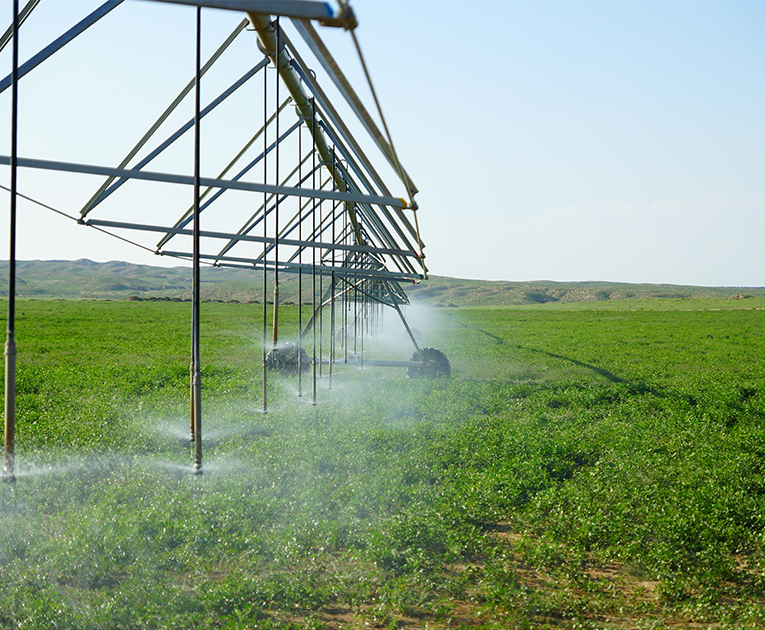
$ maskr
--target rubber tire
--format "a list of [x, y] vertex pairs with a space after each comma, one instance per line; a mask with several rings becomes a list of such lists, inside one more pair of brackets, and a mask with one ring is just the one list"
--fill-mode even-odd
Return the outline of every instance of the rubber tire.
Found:
[[[297, 374], [298, 370], [298, 345], [294, 343], [284, 343], [269, 351], [266, 357], [266, 367], [274, 371], [278, 371], [284, 374]], [[309, 372], [311, 361], [308, 355], [304, 349], [300, 347], [300, 355], [301, 359], [300, 364], [303, 373]]]
[[[445, 354], [439, 350], [435, 348], [426, 347], [421, 349], [421, 354], [416, 352], [411, 356], [410, 361], [419, 363], [419, 365], [412, 365], [407, 368], [407, 374], [408, 378], [432, 378], [449, 377], [451, 374], [451, 366], [449, 361]], [[421, 361], [424, 356], [425, 362]]]

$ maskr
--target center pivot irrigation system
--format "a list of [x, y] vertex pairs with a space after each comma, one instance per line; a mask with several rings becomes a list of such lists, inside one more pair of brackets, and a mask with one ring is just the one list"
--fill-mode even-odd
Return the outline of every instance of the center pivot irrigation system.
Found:
[[[10, 266], [5, 395], [4, 480], [14, 481], [15, 407], [15, 358], [16, 206], [18, 197], [43, 205], [17, 190], [18, 168], [84, 175], [101, 183], [73, 220], [162, 255], [192, 262], [191, 387], [191, 435], [194, 473], [202, 473], [202, 418], [199, 337], [200, 264], [251, 269], [263, 276], [263, 411], [267, 411], [267, 373], [270, 368], [294, 373], [298, 381], [298, 395], [303, 395], [303, 377], [310, 372], [311, 402], [316, 403], [316, 383], [325, 369], [331, 385], [332, 367], [338, 362], [406, 367], [409, 377], [450, 375], [449, 361], [439, 350], [420, 346], [401, 309], [408, 299], [400, 284], [418, 282], [428, 277], [416, 215], [416, 188], [397, 157], [355, 35], [356, 17], [343, 0], [336, 12], [325, 2], [284, 0], [153, 0], [159, 2], [196, 7], [195, 75], [117, 166], [110, 166], [26, 158], [18, 155], [18, 95], [25, 76], [123, 4], [123, 0], [109, 0], [25, 62], [19, 65], [19, 30], [41, 0], [29, 0], [22, 8], [13, 0], [13, 22], [0, 40], [0, 51], [12, 43], [12, 73], [0, 82], [0, 93], [11, 90], [11, 156], [0, 156], [0, 164], [10, 166]], [[397, 312], [415, 349], [409, 361], [370, 361], [356, 351], [356, 342], [376, 326], [384, 306]], [[379, 129], [315, 28], [314, 23], [347, 30], [351, 37], [384, 130]], [[213, 159], [201, 153], [202, 130], [229, 101], [242, 92], [250, 98], [248, 124], [236, 126], [234, 156], [215, 149]], [[244, 73], [222, 88], [215, 82], [216, 96], [201, 103], [205, 78], [241, 37], [251, 38]], [[241, 12], [243, 19], [206, 60], [202, 54], [202, 8]], [[299, 314], [296, 342], [280, 343], [279, 313], [280, 287], [284, 274], [297, 275]], [[155, 171], [167, 154], [178, 149], [184, 138], [193, 154], [193, 175]], [[158, 184], [193, 191], [176, 208], [146, 192]], [[133, 205], [128, 213], [117, 201], [131, 186], [138, 189], [142, 213]], [[336, 100], [334, 104], [309, 63], [322, 70]], [[395, 197], [380, 172], [404, 189], [405, 198]], [[151, 248], [132, 240], [140, 233], [158, 241]], [[202, 159], [205, 165], [215, 164], [216, 177], [201, 176]], [[182, 104], [194, 99], [193, 116], [182, 117]], [[304, 322], [303, 306], [313, 307]]]

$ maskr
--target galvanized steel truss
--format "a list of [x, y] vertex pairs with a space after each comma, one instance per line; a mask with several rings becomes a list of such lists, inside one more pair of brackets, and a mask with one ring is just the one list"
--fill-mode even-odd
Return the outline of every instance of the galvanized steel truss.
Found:
[[[13, 314], [15, 290], [15, 169], [26, 168], [94, 175], [106, 178], [80, 211], [79, 222], [85, 226], [159, 234], [154, 253], [192, 261], [193, 274], [191, 439], [195, 442], [195, 470], [201, 472], [201, 389], [199, 373], [199, 265], [205, 263], [223, 267], [240, 267], [262, 271], [264, 312], [263, 407], [266, 411], [266, 294], [270, 275], [274, 291], [273, 348], [278, 340], [279, 273], [310, 274], [314, 312], [307, 324], [300, 323], [299, 344], [313, 331], [313, 402], [316, 398], [316, 379], [324, 364], [321, 336], [317, 355], [316, 330], [324, 309], [329, 306], [332, 332], [328, 359], [330, 380], [335, 359], [335, 303], [345, 305], [341, 330], [348, 331], [348, 311], [353, 304], [354, 329], [360, 307], [375, 316], [380, 305], [392, 307], [400, 315], [418, 354], [420, 350], [399, 308], [408, 301], [400, 283], [418, 282], [428, 275], [416, 219], [415, 186], [399, 162], [391, 144], [373, 120], [311, 22], [354, 29], [356, 17], [344, 1], [335, 13], [327, 3], [297, 0], [154, 0], [197, 7], [197, 72], [117, 166], [85, 164], [19, 157], [15, 146], [18, 81], [121, 4], [124, 0], [109, 0], [22, 65], [18, 64], [18, 29], [40, 0], [29, 0], [21, 10], [14, 0], [14, 22], [0, 39], [0, 50], [12, 40], [14, 44], [13, 72], [0, 81], [0, 93], [13, 88], [12, 155], [0, 157], [0, 163], [12, 167], [12, 268], [6, 360], [15, 354]], [[225, 102], [238, 97], [244, 86], [262, 81], [262, 121], [246, 134], [240, 148], [213, 177], [202, 177], [200, 163], [200, 127]], [[124, 220], [108, 214], [123, 186], [140, 180], [194, 187], [193, 204], [177, 210], [173, 220], [157, 207], [157, 223]], [[224, 59], [232, 43], [241, 36], [251, 37], [254, 30], [260, 51], [244, 74], [202, 107], [200, 87], [206, 74]], [[203, 64], [201, 57], [201, 7], [244, 12], [246, 16]], [[323, 69], [366, 139], [360, 142], [281, 25], [283, 19], [290, 19], [312, 61]], [[167, 173], [152, 169], [153, 164], [187, 134], [195, 134], [194, 174]], [[14, 402], [8, 376], [16, 367], [7, 363], [5, 477], [13, 479]], [[368, 153], [370, 145], [387, 161], [406, 192], [407, 199], [394, 196]], [[169, 131], [171, 117], [189, 97], [195, 98], [195, 116]], [[228, 204], [225, 221], [218, 210], [222, 201], [247, 192], [246, 201]], [[347, 338], [340, 343], [347, 361], [349, 345]]]
[[[200, 211], [207, 225], [217, 226], [214, 203], [230, 191], [264, 193], [256, 212], [247, 212], [237, 229], [201, 231], [203, 260], [218, 266], [235, 266], [291, 272], [306, 268], [303, 258], [310, 249], [317, 252], [316, 274], [374, 277], [391, 283], [420, 281], [427, 275], [420, 237], [405, 211], [417, 208], [409, 201], [394, 196], [285, 32], [264, 15], [250, 12], [201, 68], [201, 77], [219, 62], [232, 42], [245, 31], [248, 21], [255, 29], [264, 55], [246, 73], [200, 110], [202, 121], [246, 84], [266, 75], [267, 66], [278, 66], [282, 84], [288, 92], [217, 177], [201, 177]], [[181, 236], [189, 236], [194, 207], [187, 207], [172, 224], [151, 224], [100, 218], [98, 208], [131, 179], [193, 185], [193, 176], [155, 171], [149, 166], [195, 127], [193, 118], [158, 141], [169, 117], [192, 92], [196, 80], [192, 79], [117, 167], [17, 158], [20, 167], [106, 176], [106, 180], [79, 212], [84, 225], [162, 233], [154, 251], [160, 255], [191, 259], [192, 253], [187, 242], [180, 246]], [[394, 154], [308, 20], [292, 18], [295, 25], [330, 76], [384, 156], [395, 166]], [[19, 69], [19, 79], [123, 1], [111, 0]], [[189, 2], [183, 4], [229, 7], [259, 4], [251, 2]], [[404, 172], [404, 186], [413, 195], [417, 190]], [[149, 146], [155, 147], [138, 162], [134, 157]], [[12, 83], [9, 77], [0, 82], [0, 93]], [[270, 224], [265, 235], [256, 234], [265, 222]], [[10, 164], [10, 156], [0, 156], [0, 164]], [[267, 246], [254, 252], [255, 243]], [[302, 144], [297, 155], [293, 145]]]

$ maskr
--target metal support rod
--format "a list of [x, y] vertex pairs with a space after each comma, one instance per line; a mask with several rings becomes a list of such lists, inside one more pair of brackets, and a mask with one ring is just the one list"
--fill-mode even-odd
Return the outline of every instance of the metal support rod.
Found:
[[[17, 28], [21, 28], [20, 27], [38, 4], [40, 0], [29, 0], [25, 6], [21, 10], [18, 14], [18, 23]], [[11, 26], [0, 37], [0, 53], [5, 48], [8, 43], [12, 40], [14, 32], [14, 24], [12, 20]]]
[[[403, 199], [375, 196], [366, 196], [361, 194], [340, 192], [333, 190], [320, 190], [290, 187], [268, 184], [209, 178], [201, 178], [201, 184], [208, 187], [232, 189], [246, 191], [271, 193], [292, 196], [300, 196], [321, 199], [330, 199], [360, 203], [392, 205], [403, 205]], [[193, 185], [193, 177], [136, 169], [121, 169], [88, 164], [82, 164], [18, 157], [18, 165], [22, 167], [105, 176], [115, 175], [126, 180], [133, 179], [189, 185]], [[10, 165], [11, 159], [6, 155], [0, 155], [0, 165]]]
[[[336, 285], [335, 280], [335, 273], [332, 272], [330, 289], [331, 295], [330, 318], [329, 358], [328, 379], [329, 390], [332, 388], [333, 366], [335, 359], [335, 289]], [[332, 204], [332, 217], [331, 221], [332, 229], [332, 242], [336, 242], [336, 209], [337, 205], [334, 201]], [[335, 251], [333, 248], [330, 253], [331, 257], [331, 266], [335, 267]], [[332, 152], [332, 169], [335, 170], [335, 150], [333, 145]]]
[[18, 82], [19, 74], [18, 63], [19, 47], [18, 43], [19, 29], [19, 9], [18, 0], [13, 0], [12, 93], [11, 134], [11, 175], [9, 278], [7, 328], [7, 337], [4, 351], [5, 361], [4, 467], [2, 479], [7, 482], [15, 482], [15, 407], [16, 348], [15, 337], [16, 234], [16, 224], [18, 132]]
[[[344, 320], [343, 325], [343, 337], [344, 361], [346, 364], [348, 360], [348, 321], [349, 303], [350, 291], [346, 289], [343, 293], [344, 299], [344, 303], [343, 316]], [[347, 229], [348, 219], [346, 214], [344, 214], [344, 234], [348, 235]]]
[[192, 377], [191, 381], [192, 399], [191, 403], [192, 433], [194, 444], [194, 457], [193, 470], [195, 474], [202, 474], [202, 432], [201, 399], [200, 342], [200, 227], [200, 169], [201, 165], [200, 136], [201, 118], [200, 114], [201, 92], [200, 88], [201, 70], [201, 7], [198, 7], [196, 17], [195, 118], [194, 167], [194, 203], [193, 246], [192, 321]]
[[[398, 274], [384, 271], [377, 271], [373, 268], [361, 266], [349, 267], [333, 267], [320, 265], [315, 268], [318, 275], [329, 276], [333, 273], [344, 276], [366, 278], [377, 278], [391, 282], [397, 282], [406, 278], [417, 278], [418, 276]], [[222, 259], [214, 255], [200, 254], [200, 258], [204, 260], [214, 260], [217, 267], [246, 268], [252, 270], [260, 270], [264, 268], [273, 269], [275, 261], [271, 260], [264, 263], [261, 257], [255, 259], [244, 257], [226, 257]], [[158, 253], [163, 256], [168, 256], [190, 260], [192, 255], [190, 252], [164, 250]], [[300, 264], [280, 262], [279, 267], [283, 270], [288, 269], [295, 272], [302, 266]], [[306, 268], [309, 266], [303, 263], [302, 268]], [[399, 296], [403, 291], [396, 292]]]
[[[279, 294], [279, 237], [279, 196], [276, 195], [274, 211], [274, 259], [277, 263], [274, 267], [273, 332], [273, 339], [272, 337], [273, 348], [277, 348], [278, 340]], [[277, 113], [275, 123], [276, 146], [275, 149], [275, 182], [279, 184], [279, 152], [280, 146], [279, 139], [280, 131], [278, 110], [279, 112], [279, 73], [277, 64], [275, 76], [275, 97]], [[277, 51], [280, 47], [280, 31], [279, 20], [277, 17], [276, 24], [276, 33]], [[281, 57], [277, 55], [275, 59], [276, 64], [280, 63]]]
[[377, 304], [374, 300], [370, 300], [369, 305], [369, 336], [373, 339], [377, 339]]
[[[309, 67], [303, 60], [298, 51], [285, 35], [285, 43], [289, 48], [296, 61], [294, 68], [297, 73], [313, 95], [329, 120], [335, 127], [344, 139], [353, 153], [363, 165], [381, 191], [388, 191], [387, 187], [380, 176], [355, 139], [322, 88], [314, 78], [313, 73], [304, 71]], [[405, 224], [409, 230], [408, 221], [404, 217]], [[295, 25], [300, 29], [299, 22]], [[332, 141], [337, 144], [336, 140]]]
[[[390, 192], [343, 122], [341, 118], [326, 95], [316, 81], [310, 71], [306, 71], [308, 66], [301, 58], [299, 53], [291, 43], [286, 35], [282, 35], [294, 58], [293, 68], [300, 78], [307, 86], [329, 121], [320, 121], [320, 126], [338, 148], [348, 162], [350, 167], [360, 179], [370, 193], [374, 190], [372, 185], [355, 160], [353, 154], [362, 163], [364, 168], [382, 193], [390, 196]], [[388, 219], [406, 246], [412, 247], [404, 231], [408, 232], [420, 244], [419, 232], [411, 224], [400, 208], [391, 209], [397, 215], [397, 220], [392, 217], [385, 206], [380, 206], [380, 210]], [[335, 132], [326, 122], [331, 122], [349, 145], [350, 151], [343, 146]], [[419, 261], [424, 273], [427, 272], [421, 250]], [[346, 173], [346, 180], [352, 181]]]
[[[411, 256], [413, 252], [362, 245], [358, 246], [322, 241], [284, 238], [280, 236], [278, 240], [279, 244], [297, 248], [301, 251], [307, 248], [320, 247], [326, 250], [335, 250], [348, 251], [356, 253], [367, 253], [375, 255]], [[83, 223], [92, 227], [101, 227], [165, 233], [171, 235], [179, 235], [190, 236], [194, 233], [186, 228], [142, 224], [91, 218]], [[274, 239], [249, 234], [231, 233], [204, 230], [200, 232], [201, 237], [212, 239], [225, 239], [234, 242], [255, 242], [260, 243], [267, 242], [271, 247], [274, 243]], [[421, 274], [397, 274], [393, 271], [386, 274], [404, 278], [421, 278]], [[222, 253], [217, 256], [208, 255], [207, 258], [219, 260], [226, 260]], [[204, 204], [200, 204], [200, 211], [204, 211]], [[295, 260], [296, 254], [287, 260]], [[166, 253], [170, 250], [164, 250], [160, 253]], [[252, 259], [253, 262], [260, 259]]]
[[414, 336], [409, 326], [407, 321], [400, 308], [394, 299], [391, 303], [398, 314], [404, 326], [407, 333], [411, 340], [420, 359], [423, 363], [426, 362], [425, 357]]
[[277, 14], [292, 18], [317, 20], [323, 25], [350, 29], [355, 28], [356, 24], [355, 16], [350, 8], [342, 4], [337, 14], [333, 13], [330, 5], [326, 2], [315, 0], [153, 0], [155, 1], [225, 10], [240, 11], [252, 11]]
[[363, 281], [362, 286], [362, 293], [361, 297], [362, 301], [361, 306], [361, 323], [360, 346], [360, 365], [363, 370], [364, 363], [364, 336], [366, 333], [365, 323], [366, 325], [367, 299], [367, 293], [364, 289], [368, 281]]
[[357, 354], [356, 345], [356, 340], [358, 331], [357, 329], [359, 321], [359, 289], [358, 285], [353, 287], [353, 354]]
[[[112, 182], [98, 197], [92, 198], [80, 212], [83, 217], [87, 216], [96, 206], [104, 201], [131, 178], [138, 177], [137, 173], [178, 140], [195, 125], [196, 117], [189, 120], [157, 147], [141, 160], [131, 169], [118, 168], [112, 169], [110, 173], [103, 173], [111, 176]], [[203, 118], [221, 104], [258, 73], [266, 65], [262, 62], [246, 72], [243, 76], [209, 104], [200, 112], [200, 118]], [[116, 182], [112, 180], [119, 178]]]
[[[324, 355], [323, 350], [323, 340], [324, 336], [323, 319], [324, 306], [322, 301], [319, 307], [318, 315], [319, 331], [318, 329], [319, 339], [319, 355], [320, 359], [319, 366], [319, 378], [323, 378], [323, 359]], [[320, 274], [319, 277], [319, 295], [324, 295], [324, 287], [323, 282], [324, 276]], [[323, 203], [319, 201], [319, 226], [323, 225], [323, 215], [322, 211], [323, 207]], [[319, 260], [323, 263], [323, 258], [322, 251], [320, 248], [319, 253]]]
[[13, 83], [17, 81], [51, 56], [124, 1], [122, 0], [109, 0], [102, 5], [45, 48], [32, 57], [19, 68], [18, 65], [14, 68], [15, 77], [15, 81], [13, 75], [6, 76], [0, 83], [0, 94]]
[[335, 360], [335, 280], [335, 274], [333, 273], [331, 277], [331, 285], [330, 289], [331, 293], [330, 318], [330, 322], [329, 355], [330, 355], [328, 371], [328, 385], [330, 390], [332, 387], [332, 381], [333, 371], [332, 367]]
[[[306, 337], [308, 333], [314, 327], [317, 321], [319, 321], [320, 313], [324, 307], [331, 303], [332, 297], [331, 298], [332, 293], [331, 286], [323, 294], [319, 293], [320, 297], [318, 303], [314, 298], [313, 305], [313, 310], [312, 315], [305, 327], [302, 330], [301, 336]], [[328, 275], [334, 278], [334, 271]]]
[[[267, 206], [268, 194], [264, 191], [262, 210], [263, 210], [263, 280], [263, 336], [262, 341], [263, 345], [262, 388], [262, 413], [267, 413], [268, 407], [267, 384], [267, 294], [267, 254], [268, 250], [267, 233]], [[268, 121], [268, 102], [267, 97], [268, 93], [267, 86], [268, 82], [267, 71], [263, 71], [264, 82], [263, 113], [264, 121], [262, 129], [263, 133], [263, 184], [267, 183], [267, 171], [268, 139], [267, 135]]]
[[[312, 355], [312, 404], [316, 406], [317, 400], [317, 370], [316, 347], [316, 327], [312, 325], [312, 340], [313, 344]], [[316, 304], [316, 248], [312, 247], [312, 305], [315, 318]], [[316, 147], [315, 142], [312, 145], [312, 158], [313, 162], [312, 177], [312, 184], [315, 189], [316, 183]], [[312, 99], [310, 112], [311, 114], [311, 129], [312, 137], [316, 138], [315, 104]], [[311, 238], [315, 240], [316, 234], [316, 210], [315, 203], [313, 203], [312, 213], [312, 225], [313, 229]]]
[[[130, 162], [183, 101], [195, 86], [196, 77], [191, 79], [174, 100], [161, 115], [121, 162], [118, 168], [126, 168]], [[203, 77], [231, 44], [234, 40], [245, 28], [249, 21], [244, 19], [234, 30], [224, 42], [208, 60], [201, 70], [201, 74]], [[100, 199], [102, 194], [107, 190], [116, 177], [111, 175], [101, 186], [81, 210], [81, 214], [86, 215], [94, 204]], [[189, 213], [193, 213], [193, 207]]]
[[[323, 134], [319, 129], [316, 123], [316, 112], [313, 100], [308, 98], [301, 84], [300, 79], [292, 66], [285, 50], [277, 45], [274, 31], [268, 15], [248, 11], [247, 14], [253, 27], [257, 32], [263, 51], [272, 58], [286, 87], [292, 96], [298, 111], [304, 119], [313, 119], [312, 128], [313, 142], [319, 153], [323, 164], [329, 164], [331, 160], [330, 151]], [[350, 213], [350, 219], [356, 235], [356, 242], [360, 244], [363, 240], [361, 233], [356, 223], [355, 212], [351, 206]], [[335, 190], [346, 191], [346, 184], [337, 170], [332, 176], [336, 177]], [[402, 206], [406, 205], [405, 201]]]
[[[269, 146], [266, 152], [259, 155], [236, 174], [234, 180], [238, 181], [251, 170], [271, 151], [275, 149], [278, 143], [290, 136], [292, 132], [299, 129], [302, 121], [298, 121], [286, 132]], [[238, 237], [247, 234], [257, 226], [262, 209], [258, 208], [254, 213], [237, 232], [230, 242], [223, 247], [220, 253], [221, 257], [238, 242]], [[269, 123], [281, 113], [280, 108], [254, 136], [242, 152], [231, 161], [224, 174], [234, 165], [267, 128]], [[218, 189], [203, 206], [203, 210], [210, 205], [224, 193], [225, 189]], [[168, 235], [157, 246], [162, 247], [172, 236]], [[189, 220], [185, 217], [175, 225], [182, 226]], [[281, 182], [286, 185], [294, 171]], [[269, 201], [278, 195], [272, 194], [265, 198]], [[261, 214], [264, 219], [268, 214], [268, 209]], [[282, 108], [290, 102], [288, 98]], [[212, 191], [212, 187], [207, 190]]]
[[385, 138], [368, 112], [316, 31], [308, 20], [293, 20], [294, 25], [344, 98], [388, 161], [392, 168], [398, 172], [403, 182], [412, 195], [416, 194], [418, 191], [406, 172], [401, 168], [392, 146]]
[[[303, 300], [302, 273], [302, 269], [298, 269], [298, 274], [298, 377], [298, 397], [302, 397], [302, 373], [303, 369], [302, 324]], [[298, 159], [299, 157], [298, 175], [299, 181], [302, 182], [302, 167], [303, 163], [302, 142], [302, 126], [298, 133]], [[302, 241], [302, 197], [298, 197], [298, 239]], [[298, 252], [298, 263], [302, 266], [302, 255], [303, 251], [301, 247]]]

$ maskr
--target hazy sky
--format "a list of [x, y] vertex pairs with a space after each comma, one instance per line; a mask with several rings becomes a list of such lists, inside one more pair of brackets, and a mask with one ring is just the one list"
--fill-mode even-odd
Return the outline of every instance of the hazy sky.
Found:
[[[765, 2], [485, 2], [355, 0], [359, 37], [401, 159], [420, 190], [418, 218], [432, 275], [511, 280], [596, 280], [707, 285], [765, 286], [765, 161]], [[20, 155], [115, 165], [193, 73], [194, 9], [128, 0], [118, 9], [20, 83], [22, 102]], [[24, 204], [20, 206], [19, 259], [118, 259], [150, 264], [171, 263]], [[93, 0], [43, 0], [22, 29], [22, 61], [101, 3]], [[25, 170], [20, 175], [19, 190], [75, 215], [83, 196], [65, 175], [41, 179]], [[361, 80], [348, 33], [321, 31], [354, 83]], [[242, 16], [205, 10], [205, 44], [211, 50]], [[9, 154], [10, 89], [0, 96], [0, 152]], [[7, 197], [4, 193], [0, 225], [0, 258], [7, 258]], [[10, 45], [0, 56], [3, 76], [10, 71]], [[10, 22], [10, 0], [2, 1], [2, 28]], [[10, 169], [1, 166], [0, 183], [8, 186]], [[175, 171], [191, 170], [189, 161]]]

